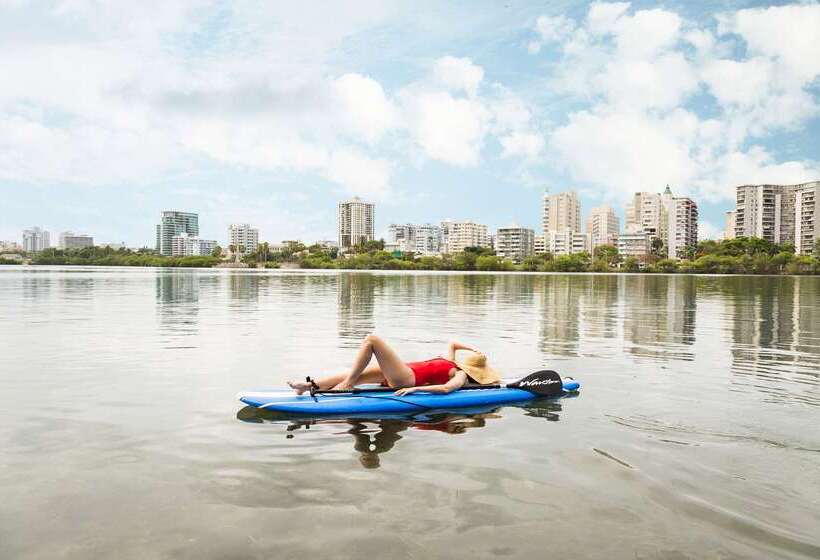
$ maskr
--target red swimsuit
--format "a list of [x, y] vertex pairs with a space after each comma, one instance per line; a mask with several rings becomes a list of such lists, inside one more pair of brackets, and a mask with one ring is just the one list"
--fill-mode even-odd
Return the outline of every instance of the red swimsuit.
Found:
[[415, 376], [415, 386], [446, 384], [450, 379], [449, 372], [454, 368], [459, 369], [455, 363], [443, 358], [434, 358], [429, 360], [418, 362], [411, 362], [406, 364], [413, 372]]

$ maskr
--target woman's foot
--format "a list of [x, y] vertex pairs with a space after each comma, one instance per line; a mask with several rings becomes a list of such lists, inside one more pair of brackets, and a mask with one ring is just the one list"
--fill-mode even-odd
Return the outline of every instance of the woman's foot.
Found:
[[301, 381], [288, 381], [287, 385], [295, 391], [297, 395], [300, 395], [307, 391], [311, 389], [311, 384], [305, 381], [299, 382]]

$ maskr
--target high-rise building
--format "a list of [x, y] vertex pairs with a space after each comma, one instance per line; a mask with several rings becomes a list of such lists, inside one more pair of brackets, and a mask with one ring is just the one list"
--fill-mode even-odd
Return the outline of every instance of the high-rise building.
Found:
[[648, 233], [653, 236], [663, 238], [666, 224], [665, 221], [663, 199], [662, 195], [657, 193], [643, 192], [636, 192], [633, 197], [631, 202], [625, 207], [625, 230], [632, 232], [641, 231]]
[[591, 241], [593, 249], [600, 245], [608, 244], [615, 245], [619, 231], [619, 220], [610, 206], [605, 205], [591, 209], [586, 224], [586, 231], [591, 237]]
[[374, 204], [362, 201], [359, 197], [355, 197], [349, 201], [340, 202], [338, 206], [338, 239], [339, 247], [344, 251], [354, 246], [374, 239]]
[[590, 234], [570, 231], [556, 231], [545, 234], [545, 246], [547, 251], [554, 255], [566, 255], [580, 253], [584, 252], [591, 253], [593, 249]]
[[795, 242], [795, 197], [797, 190], [803, 185], [743, 185], [736, 187], [735, 237], [753, 237], [762, 238], [773, 243]]
[[23, 231], [23, 250], [27, 252], [38, 252], [50, 247], [50, 234], [48, 231], [36, 226]]
[[93, 237], [88, 235], [78, 234], [69, 231], [65, 231], [59, 234], [59, 247], [62, 249], [69, 249], [89, 247], [94, 246]]
[[625, 209], [626, 221], [626, 232], [633, 234], [641, 232], [662, 240], [667, 251], [668, 258], [681, 258], [685, 253], [686, 248], [697, 244], [698, 236], [698, 208], [696, 203], [691, 199], [683, 197], [674, 197], [668, 184], [663, 194], [644, 192], [635, 193], [632, 200]]
[[250, 224], [231, 224], [228, 228], [228, 249], [232, 246], [236, 249], [236, 254], [242, 255], [246, 255], [256, 252], [259, 241], [259, 230], [255, 228], [251, 228]]
[[564, 231], [581, 232], [580, 205], [577, 195], [573, 190], [552, 195], [545, 193], [543, 197], [542, 228], [544, 234], [557, 231], [560, 232]]
[[388, 244], [397, 250], [403, 252], [414, 252], [425, 256], [429, 256], [439, 254], [442, 250], [442, 229], [438, 226], [431, 224], [391, 224], [388, 229]]
[[687, 248], [696, 246], [698, 242], [698, 206], [692, 199], [683, 197], [679, 198], [671, 198], [671, 191], [670, 198], [665, 201], [665, 208], [667, 227], [667, 232], [665, 241], [668, 258], [676, 259], [685, 258]]
[[451, 254], [462, 252], [468, 247], [485, 247], [489, 248], [491, 244], [487, 226], [471, 221], [462, 221], [458, 222], [446, 220], [441, 223], [442, 236], [446, 241], [446, 252]]
[[416, 226], [415, 233], [415, 252], [424, 256], [430, 256], [440, 254], [442, 250], [442, 231], [439, 226], [428, 223]]
[[525, 258], [534, 254], [534, 231], [528, 228], [524, 228], [514, 225], [509, 227], [499, 228], [496, 235], [495, 242], [495, 251], [498, 256], [504, 258], [509, 259], [515, 262], [521, 262]]
[[820, 237], [820, 180], [800, 185], [795, 196], [795, 250], [797, 254], [813, 254], [815, 244]]
[[191, 237], [198, 237], [199, 233], [198, 214], [194, 213], [175, 211], [163, 211], [161, 214], [161, 221], [156, 227], [156, 250], [159, 254], [169, 256], [173, 254], [173, 248], [172, 241], [174, 237], [184, 233]]
[[388, 238], [387, 243], [394, 247], [401, 252], [415, 252], [416, 244], [416, 226], [413, 224], [390, 224], [388, 228]]
[[724, 240], [733, 239], [735, 238], [735, 226], [736, 228], [735, 220], [736, 210], [730, 210], [725, 212], [725, 226], [724, 231], [722, 237]]
[[171, 243], [171, 256], [210, 256], [217, 245], [217, 240], [204, 240], [183, 232], [173, 237]]

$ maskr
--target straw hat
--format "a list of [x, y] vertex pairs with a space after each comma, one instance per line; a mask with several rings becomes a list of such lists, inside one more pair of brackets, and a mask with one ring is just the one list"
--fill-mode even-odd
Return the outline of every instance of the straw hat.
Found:
[[473, 380], [481, 384], [491, 384], [499, 382], [501, 379], [500, 375], [493, 369], [488, 366], [486, 357], [483, 353], [470, 352], [462, 361], [456, 360], [457, 366], [469, 376]]

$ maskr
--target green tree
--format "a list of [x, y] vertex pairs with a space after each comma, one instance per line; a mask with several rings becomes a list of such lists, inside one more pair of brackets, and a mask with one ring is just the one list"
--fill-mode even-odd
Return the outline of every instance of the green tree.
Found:
[[223, 255], [223, 249], [218, 245], [216, 246], [215, 246], [211, 254], [213, 257], [217, 258], [221, 258]]
[[629, 272], [640, 272], [640, 263], [638, 259], [633, 256], [628, 256], [624, 261], [622, 267], [624, 271]]
[[610, 244], [606, 244], [597, 246], [594, 251], [594, 258], [605, 261], [610, 266], [616, 266], [620, 261], [620, 256], [616, 247]]
[[664, 273], [674, 273], [678, 271], [678, 264], [676, 260], [666, 258], [668, 259], [662, 259], [653, 265], [653, 271]]

